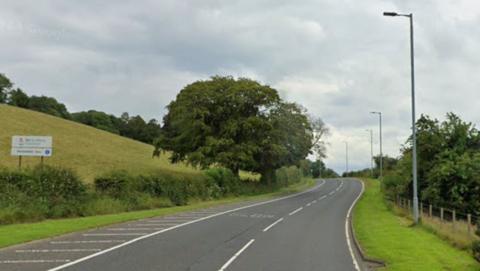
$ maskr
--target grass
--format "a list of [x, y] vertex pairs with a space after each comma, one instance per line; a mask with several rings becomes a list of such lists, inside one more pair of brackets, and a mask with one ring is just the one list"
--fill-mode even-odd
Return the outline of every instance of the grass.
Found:
[[36, 223], [20, 224], [0, 226], [0, 247], [4, 247], [35, 240], [47, 238], [78, 231], [134, 220], [151, 217], [162, 216], [221, 205], [249, 200], [256, 200], [272, 198], [301, 191], [311, 187], [316, 183], [311, 179], [305, 179], [304, 181], [278, 190], [274, 192], [259, 195], [249, 196], [245, 196], [208, 201], [198, 202], [185, 206], [181, 206], [148, 210], [106, 215], [67, 219], [49, 220]]
[[[170, 164], [166, 153], [159, 158], [152, 159], [153, 146], [149, 145], [88, 126], [41, 113], [16, 107], [0, 104], [0, 166], [12, 168], [18, 166], [18, 158], [10, 156], [11, 136], [16, 135], [47, 135], [53, 137], [53, 157], [44, 159], [46, 164], [58, 165], [73, 169], [87, 182], [93, 181], [94, 177], [114, 169], [122, 169], [134, 174], [162, 171], [181, 174], [197, 174], [201, 172], [183, 164]], [[41, 161], [39, 157], [24, 157], [22, 162], [23, 166], [35, 166]]]
[[357, 205], [354, 212], [354, 228], [356, 236], [358, 239], [367, 256], [386, 261], [387, 267], [379, 270], [399, 271], [416, 270], [428, 271], [451, 270], [474, 271], [480, 270], [480, 264], [474, 260], [472, 256], [466, 251], [459, 250], [440, 238], [432, 232], [422, 227], [413, 227], [411, 220], [400, 216], [396, 216], [387, 205], [382, 196], [379, 182], [374, 180], [365, 180], [365, 184], [366, 188], [365, 193]]

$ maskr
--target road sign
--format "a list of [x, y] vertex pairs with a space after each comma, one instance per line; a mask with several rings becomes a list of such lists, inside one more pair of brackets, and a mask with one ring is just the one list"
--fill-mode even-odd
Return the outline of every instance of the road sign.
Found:
[[12, 136], [12, 141], [11, 156], [35, 156], [48, 157], [52, 156], [52, 136]]

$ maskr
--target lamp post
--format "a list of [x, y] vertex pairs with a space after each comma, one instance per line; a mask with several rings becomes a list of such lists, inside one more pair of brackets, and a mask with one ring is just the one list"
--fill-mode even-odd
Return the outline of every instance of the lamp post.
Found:
[[347, 178], [348, 174], [347, 176], [349, 169], [349, 165], [348, 161], [349, 163], [348, 159], [349, 161], [348, 154], [348, 142], [346, 141], [344, 141], [346, 149], [346, 159], [345, 157], [346, 161], [346, 174], [345, 174]]
[[370, 133], [370, 138], [371, 152], [370, 163], [371, 173], [372, 179], [373, 177], [373, 130], [371, 129], [366, 129], [366, 131]]
[[377, 114], [379, 117], [379, 142], [380, 146], [379, 169], [379, 179], [382, 180], [383, 176], [383, 151], [382, 132], [382, 114], [383, 113], [374, 111], [369, 113], [373, 114]]
[[396, 16], [405, 17], [409, 18], [410, 26], [410, 53], [411, 75], [411, 96], [412, 118], [412, 149], [412, 164], [413, 186], [413, 211], [415, 223], [417, 224], [419, 219], [418, 201], [417, 180], [417, 157], [416, 134], [416, 124], [415, 101], [415, 83], [414, 60], [414, 42], [413, 19], [413, 14], [399, 14], [395, 12], [384, 12], [383, 15], [386, 16]]

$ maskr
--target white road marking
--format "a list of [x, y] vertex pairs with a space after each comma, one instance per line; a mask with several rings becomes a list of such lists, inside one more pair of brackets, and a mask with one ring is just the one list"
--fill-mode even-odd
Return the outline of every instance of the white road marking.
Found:
[[301, 207], [295, 210], [290, 213], [289, 212], [289, 216], [291, 216], [295, 214], [303, 209], [303, 207]]
[[277, 224], [281, 222], [282, 220], [283, 222], [283, 218], [281, 218], [279, 219], [264, 229], [263, 232], [265, 232], [272, 228], [273, 227]]
[[321, 197], [320, 196], [319, 200], [322, 200], [326, 198], [328, 196], [325, 195]]
[[31, 249], [29, 250], [17, 250], [14, 252], [19, 253], [50, 253], [69, 252], [97, 252], [102, 250], [100, 249]]
[[336, 192], [334, 191], [333, 191], [328, 194], [331, 195], [332, 195]]
[[37, 263], [67, 263], [71, 261], [68, 259], [56, 259], [54, 260], [4, 260], [0, 261], [1, 264], [20, 264], [24, 263], [28, 264]]
[[306, 207], [312, 206], [311, 205], [312, 203], [311, 202], [307, 204], [306, 203]]
[[364, 185], [362, 181], [361, 184], [362, 186], [361, 191], [350, 207], [347, 213], [345, 225], [345, 230], [347, 243], [352, 259], [354, 266], [357, 271], [361, 271], [359, 265], [355, 256], [351, 242], [350, 235], [349, 226], [351, 214], [353, 208], [362, 195], [364, 191]]
[[141, 236], [149, 234], [147, 233], [92, 233], [88, 234], [83, 234], [83, 236]]
[[142, 231], [147, 230], [160, 230], [164, 228], [109, 228], [106, 230], [113, 231], [133, 231], [144, 230]]
[[252, 239], [243, 247], [232, 257], [219, 269], [219, 271], [223, 271], [244, 251], [256, 240]]
[[260, 202], [245, 206], [236, 208], [218, 213], [181, 224], [159, 231], [142, 236], [139, 237], [118, 245], [104, 250], [84, 257], [68, 263], [50, 269], [47, 271], [56, 271], [61, 270], [65, 268], [79, 263], [104, 254], [131, 244], [147, 238], [149, 238], [162, 233], [195, 223], [226, 214], [234, 212], [245, 209], [263, 205], [291, 198], [297, 197], [304, 194], [309, 193], [318, 189], [327, 182], [323, 179], [321, 184], [311, 189], [295, 194], [262, 202]]
[[161, 226], [174, 226], [179, 224], [175, 223], [150, 223], [148, 224], [135, 224], [133, 225], [139, 226], [143, 226], [143, 227], [147, 226], [151, 226], [153, 227], [158, 226], [156, 227]]
[[83, 241], [51, 241], [50, 244], [81, 244], [98, 243], [122, 243], [126, 241], [127, 240], [87, 240]]
[[161, 222], [168, 223], [182, 223], [190, 221], [192, 221], [191, 219], [185, 220], [180, 220], [166, 219], [162, 219], [160, 220], [152, 220], [146, 221], [144, 222], [151, 223], [163, 223]]
[[317, 203], [317, 200], [313, 200], [312, 202], [313, 204]]

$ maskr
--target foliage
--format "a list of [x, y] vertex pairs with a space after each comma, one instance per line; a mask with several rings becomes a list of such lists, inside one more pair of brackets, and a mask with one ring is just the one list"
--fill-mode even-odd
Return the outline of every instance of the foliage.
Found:
[[292, 165], [305, 158], [308, 154], [312, 145], [312, 129], [303, 109], [296, 104], [286, 103], [281, 100], [276, 90], [249, 79], [241, 78], [237, 80], [231, 77], [220, 77], [216, 76], [206, 81], [199, 81], [186, 86], [168, 106], [168, 113], [164, 118], [164, 123], [160, 136], [154, 145], [159, 149], [173, 152], [171, 159], [174, 163], [184, 161], [195, 166], [206, 168], [212, 165], [218, 165], [230, 169], [236, 176], [240, 170], [244, 170], [261, 173], [264, 181], [269, 182], [274, 180], [274, 170], [285, 165]]
[[7, 100], [7, 95], [12, 86], [12, 84], [10, 80], [3, 74], [0, 73], [0, 103], [5, 103]]
[[472, 251], [475, 259], [480, 262], [480, 241], [474, 241], [472, 245]]
[[[459, 210], [465, 213], [471, 213], [479, 216], [480, 203], [480, 132], [470, 123], [464, 122], [456, 114], [448, 113], [445, 121], [441, 122], [423, 115], [417, 122], [418, 183], [421, 199], [434, 205]], [[411, 137], [403, 149], [401, 158], [392, 174], [397, 176], [391, 178], [389, 186], [384, 187], [392, 194], [410, 195], [412, 191], [411, 176]]]
[[309, 119], [312, 129], [313, 133], [312, 147], [312, 151], [318, 160], [326, 158], [326, 142], [324, 141], [325, 137], [329, 135], [329, 133], [330, 133], [328, 128], [321, 118], [313, 116], [310, 116]]

